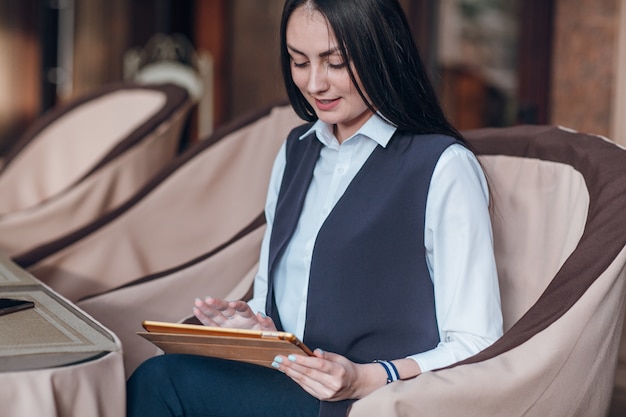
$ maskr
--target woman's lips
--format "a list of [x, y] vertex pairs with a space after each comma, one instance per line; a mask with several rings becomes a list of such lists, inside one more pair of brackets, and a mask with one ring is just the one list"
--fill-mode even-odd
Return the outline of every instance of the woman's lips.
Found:
[[317, 108], [322, 111], [329, 111], [331, 110], [338, 105], [339, 101], [339, 99], [326, 100], [315, 99], [315, 103]]

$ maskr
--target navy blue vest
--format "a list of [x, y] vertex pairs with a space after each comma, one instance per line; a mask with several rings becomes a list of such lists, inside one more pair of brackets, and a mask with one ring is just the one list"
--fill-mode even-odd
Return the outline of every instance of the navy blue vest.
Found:
[[[358, 363], [370, 362], [376, 359], [396, 359], [434, 348], [439, 342], [432, 282], [427, 268], [424, 244], [425, 209], [430, 181], [439, 156], [456, 139], [440, 135], [410, 135], [396, 132], [386, 148], [377, 146], [320, 228], [314, 247], [309, 282], [304, 341], [310, 347], [341, 354]], [[279, 195], [270, 243], [268, 295], [266, 302], [266, 313], [282, 328], [274, 297], [273, 282], [274, 269], [295, 229], [322, 145], [315, 137], [298, 139], [311, 125], [305, 125], [293, 130], [287, 140], [285, 170]], [[344, 415], [349, 402], [321, 404], [336, 411], [322, 415]]]

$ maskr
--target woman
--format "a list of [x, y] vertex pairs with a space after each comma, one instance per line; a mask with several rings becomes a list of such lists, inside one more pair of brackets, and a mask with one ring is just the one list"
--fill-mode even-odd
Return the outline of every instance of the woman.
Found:
[[281, 61], [286, 88], [293, 107], [302, 118], [314, 123], [295, 128], [275, 160], [266, 205], [267, 226], [252, 300], [231, 302], [210, 298], [195, 301], [194, 313], [204, 325], [290, 331], [315, 350], [315, 357], [276, 355], [273, 369], [189, 355], [166, 355], [151, 359], [140, 367], [128, 381], [128, 415], [274, 416], [344, 416], [351, 402], [388, 383], [455, 363], [487, 347], [502, 334], [502, 321], [488, 210], [488, 190], [480, 165], [457, 131], [446, 120], [438, 104], [398, 2], [394, 0], [286, 0], [281, 25]]

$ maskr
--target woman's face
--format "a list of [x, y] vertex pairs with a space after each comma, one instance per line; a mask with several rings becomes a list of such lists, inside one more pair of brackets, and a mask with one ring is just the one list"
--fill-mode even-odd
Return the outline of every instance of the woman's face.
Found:
[[314, 109], [319, 119], [334, 126], [334, 134], [340, 142], [354, 134], [372, 114], [358, 93], [350, 78], [347, 68], [347, 63], [343, 62], [334, 34], [325, 17], [318, 11], [302, 6], [295, 10], [289, 18], [286, 30], [286, 41], [291, 60], [291, 75], [295, 84]]

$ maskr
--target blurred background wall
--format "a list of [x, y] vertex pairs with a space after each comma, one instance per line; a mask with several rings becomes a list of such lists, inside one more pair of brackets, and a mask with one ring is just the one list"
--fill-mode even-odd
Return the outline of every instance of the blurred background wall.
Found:
[[[214, 128], [249, 110], [284, 98], [278, 63], [278, 31], [282, 0], [20, 0], [0, 0], [0, 135], [0, 154], [23, 132], [33, 118], [58, 104], [105, 84], [124, 79], [124, 55], [131, 49], [140, 50], [157, 33], [183, 35], [198, 54], [210, 57], [210, 108], [210, 125]], [[620, 74], [626, 73], [620, 37], [624, 24], [620, 22], [625, 0], [401, 0], [446, 112], [459, 129], [526, 123], [551, 123], [612, 137], [623, 125], [618, 110], [624, 99], [620, 91]], [[615, 140], [626, 143], [623, 134]]]

